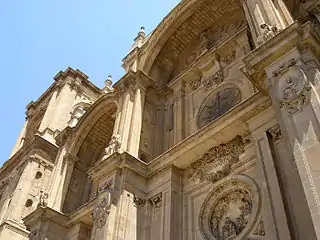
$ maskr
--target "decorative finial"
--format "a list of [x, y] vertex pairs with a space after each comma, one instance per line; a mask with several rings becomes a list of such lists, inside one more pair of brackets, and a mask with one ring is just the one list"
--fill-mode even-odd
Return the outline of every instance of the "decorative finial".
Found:
[[105, 85], [106, 87], [110, 87], [112, 84], [112, 76], [113, 75], [109, 74], [107, 79], [105, 81]]
[[140, 29], [140, 30], [138, 34], [138, 39], [140, 37], [145, 38], [145, 27], [142, 26]]

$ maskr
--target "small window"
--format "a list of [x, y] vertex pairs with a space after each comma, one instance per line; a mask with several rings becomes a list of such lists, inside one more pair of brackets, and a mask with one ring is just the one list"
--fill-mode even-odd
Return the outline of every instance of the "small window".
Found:
[[35, 176], [35, 179], [40, 179], [42, 177], [42, 173], [38, 171]]

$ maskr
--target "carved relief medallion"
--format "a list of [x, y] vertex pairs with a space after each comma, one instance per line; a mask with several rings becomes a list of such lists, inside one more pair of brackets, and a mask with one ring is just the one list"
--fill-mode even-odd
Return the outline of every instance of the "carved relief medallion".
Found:
[[309, 99], [308, 96], [308, 91], [311, 89], [308, 83], [307, 78], [303, 70], [297, 66], [296, 67], [297, 62], [295, 59], [291, 59], [287, 64], [283, 64], [277, 70], [273, 72], [274, 77], [279, 77], [278, 84], [278, 97], [280, 101], [280, 108], [286, 108], [289, 113], [292, 114], [299, 112], [301, 112], [304, 106], [307, 105]]
[[249, 184], [240, 180], [231, 180], [213, 190], [205, 200], [200, 212], [199, 225], [204, 238], [208, 240], [228, 240], [241, 239], [246, 235], [247, 235], [253, 226], [257, 216], [259, 199], [256, 186]]

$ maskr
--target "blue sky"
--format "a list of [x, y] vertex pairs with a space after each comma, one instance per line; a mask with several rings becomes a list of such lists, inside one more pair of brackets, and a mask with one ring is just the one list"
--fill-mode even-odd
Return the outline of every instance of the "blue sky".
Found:
[[90, 0], [30, 0], [26, 1], [16, 0], [9, 1], [0, 1], [0, 27], [1, 31], [0, 48], [1, 90], [0, 98], [2, 105], [0, 123], [0, 165], [7, 160], [18, 135], [24, 123], [26, 106], [31, 100], [36, 100], [53, 81], [53, 76], [60, 70], [64, 70], [69, 66], [79, 69], [88, 75], [91, 81], [101, 88], [105, 79], [110, 72], [115, 80], [119, 79], [124, 73], [121, 67], [121, 61], [125, 56], [141, 26], [145, 26], [147, 34], [153, 30], [163, 18], [181, 0]]

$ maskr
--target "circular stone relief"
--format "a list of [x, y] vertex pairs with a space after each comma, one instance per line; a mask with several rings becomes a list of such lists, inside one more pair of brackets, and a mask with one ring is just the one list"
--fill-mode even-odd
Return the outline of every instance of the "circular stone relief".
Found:
[[205, 200], [200, 212], [199, 223], [202, 234], [206, 240], [229, 240], [242, 239], [243, 236], [247, 235], [256, 220], [258, 214], [259, 196], [257, 188], [254, 183], [250, 184], [241, 180], [235, 180], [233, 179], [215, 188]]
[[292, 68], [289, 72], [287, 72], [285, 76], [282, 77], [279, 81], [278, 95], [280, 100], [285, 102], [289, 102], [294, 100], [298, 98], [304, 88], [304, 87], [306, 83], [306, 77], [304, 73], [301, 69], [296, 68]]

